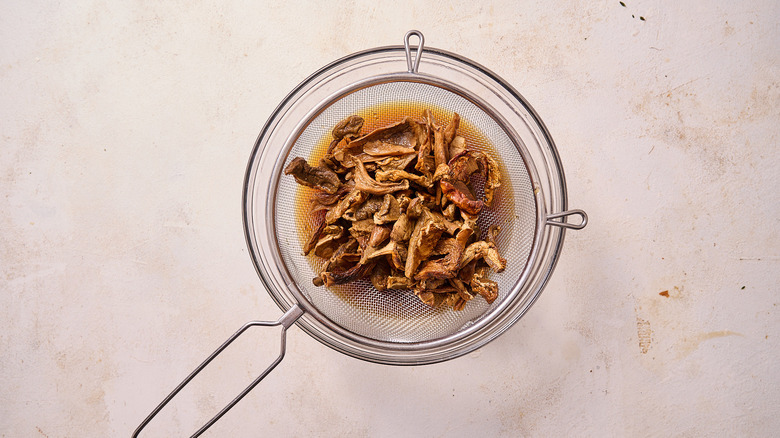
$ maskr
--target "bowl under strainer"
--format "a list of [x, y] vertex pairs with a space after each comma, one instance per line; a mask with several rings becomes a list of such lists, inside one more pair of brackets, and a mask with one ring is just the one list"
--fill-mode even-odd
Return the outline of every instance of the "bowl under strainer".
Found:
[[[394, 364], [421, 364], [450, 359], [484, 345], [514, 323], [537, 298], [554, 267], [563, 241], [564, 229], [584, 226], [584, 212], [566, 210], [565, 182], [555, 146], [544, 125], [524, 99], [515, 90], [485, 68], [456, 55], [439, 50], [418, 48], [413, 62], [407, 34], [406, 47], [386, 47], [353, 54], [325, 67], [300, 84], [278, 107], [259, 136], [247, 170], [244, 212], [247, 239], [255, 265], [271, 296], [284, 311], [300, 306], [304, 314], [296, 323], [315, 338], [340, 351], [366, 360]], [[480, 298], [469, 301], [464, 311], [430, 308], [407, 291], [377, 292], [367, 281], [331, 288], [313, 286], [312, 280], [319, 272], [322, 262], [302, 255], [302, 243], [306, 236], [307, 219], [297, 198], [301, 189], [292, 177], [282, 175], [283, 168], [298, 155], [314, 163], [319, 159], [317, 146], [327, 140], [334, 125], [351, 114], [361, 114], [369, 124], [374, 113], [386, 125], [406, 115], [420, 117], [429, 107], [442, 124], [456, 111], [464, 123], [467, 146], [492, 155], [503, 167], [502, 185], [493, 206], [481, 215], [483, 230], [493, 223], [503, 227], [498, 240], [499, 251], [507, 260], [507, 270], [489, 276], [499, 284], [499, 298], [489, 305]], [[575, 213], [582, 215], [583, 223], [574, 225], [552, 219]]]

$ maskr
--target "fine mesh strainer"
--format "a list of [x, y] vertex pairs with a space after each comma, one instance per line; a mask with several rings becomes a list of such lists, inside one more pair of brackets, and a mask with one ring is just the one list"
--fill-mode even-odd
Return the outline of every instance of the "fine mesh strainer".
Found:
[[[566, 228], [582, 229], [588, 218], [582, 210], [567, 210], [565, 179], [555, 146], [546, 128], [531, 106], [510, 86], [484, 67], [457, 55], [436, 49], [423, 48], [423, 35], [416, 30], [405, 35], [404, 46], [383, 47], [353, 54], [326, 66], [305, 80], [280, 104], [262, 130], [249, 161], [244, 188], [244, 218], [246, 238], [255, 267], [273, 299], [285, 313], [277, 322], [252, 321], [244, 325], [182, 382], [139, 426], [134, 436], [206, 365], [250, 326], [282, 326], [282, 347], [278, 357], [256, 380], [192, 436], [199, 436], [263, 379], [285, 356], [285, 329], [295, 323], [314, 338], [339, 351], [364, 360], [395, 365], [427, 364], [451, 359], [479, 348], [506, 330], [529, 309], [549, 279], [560, 252]], [[303, 255], [302, 246], [313, 224], [305, 209], [306, 189], [281, 172], [293, 158], [300, 156], [315, 164], [323, 154], [334, 124], [355, 113], [367, 120], [363, 132], [401, 119], [405, 115], [420, 117], [427, 108], [442, 125], [456, 112], [462, 117], [459, 134], [465, 136], [467, 146], [490, 155], [501, 165], [502, 179], [491, 208], [483, 210], [478, 223], [483, 231], [495, 224], [502, 227], [496, 243], [508, 266], [502, 273], [491, 273], [490, 278], [498, 283], [499, 297], [490, 305], [480, 298], [469, 301], [463, 311], [429, 307], [408, 291], [377, 291], [368, 280], [330, 288], [314, 286], [311, 279], [319, 274], [324, 262]], [[409, 48], [413, 35], [420, 41], [416, 50]], [[565, 222], [569, 215], [578, 215], [579, 223]]]

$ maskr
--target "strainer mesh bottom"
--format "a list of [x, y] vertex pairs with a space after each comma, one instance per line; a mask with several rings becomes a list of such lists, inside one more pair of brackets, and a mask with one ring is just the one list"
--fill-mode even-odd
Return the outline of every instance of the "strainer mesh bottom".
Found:
[[533, 186], [521, 154], [500, 125], [478, 106], [461, 96], [437, 86], [414, 82], [391, 82], [360, 89], [335, 101], [309, 123], [294, 144], [285, 160], [285, 166], [294, 158], [299, 156], [316, 165], [331, 137], [330, 132], [335, 124], [353, 113], [365, 118], [364, 132], [397, 121], [406, 115], [422, 119], [423, 111], [428, 107], [439, 125], [445, 125], [455, 111], [461, 116], [461, 126], [458, 133], [466, 138], [467, 147], [489, 154], [502, 165], [502, 185], [496, 193], [492, 208], [483, 210], [478, 223], [484, 235], [491, 224], [502, 226], [496, 243], [502, 256], [507, 259], [507, 269], [501, 273], [492, 273], [490, 278], [499, 284], [499, 298], [490, 306], [479, 296], [468, 302], [462, 311], [428, 307], [409, 291], [377, 291], [368, 280], [330, 288], [313, 286], [312, 280], [323, 268], [325, 260], [302, 254], [302, 246], [309, 234], [312, 223], [305, 200], [309, 190], [298, 185], [291, 176], [281, 176], [275, 199], [275, 222], [277, 243], [287, 271], [311, 304], [332, 321], [351, 332], [377, 340], [402, 343], [428, 341], [456, 333], [476, 321], [492, 307], [506, 300], [519, 280], [531, 253], [536, 223], [536, 207]]

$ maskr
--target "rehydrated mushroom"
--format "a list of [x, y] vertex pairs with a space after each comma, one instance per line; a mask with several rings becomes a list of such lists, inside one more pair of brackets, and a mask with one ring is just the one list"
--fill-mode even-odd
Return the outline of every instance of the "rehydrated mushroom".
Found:
[[321, 214], [315, 214], [315, 226], [312, 233], [310, 237], [303, 247], [303, 254], [308, 255], [314, 248], [319, 240], [320, 236], [326, 225], [325, 219], [324, 215], [319, 212], [317, 212]]
[[406, 261], [408, 256], [408, 249], [406, 245], [402, 242], [394, 241], [395, 245], [391, 254], [390, 259], [391, 263], [394, 268], [403, 272], [405, 268]]
[[354, 160], [356, 171], [354, 176], [355, 184], [355, 189], [365, 193], [368, 193], [376, 195], [382, 195], [408, 189], [409, 187], [409, 180], [404, 180], [399, 183], [381, 183], [372, 178], [368, 173], [364, 164], [358, 160]]
[[402, 170], [391, 169], [387, 170], [378, 170], [376, 173], [376, 179], [381, 182], [392, 181], [400, 181], [407, 180], [420, 186], [427, 188], [433, 186], [433, 181], [429, 178], [423, 175], [418, 175]]
[[506, 260], [501, 257], [495, 245], [486, 241], [478, 241], [468, 246], [463, 253], [463, 255], [460, 266], [462, 267], [466, 264], [475, 259], [482, 259], [492, 268], [497, 272], [502, 272], [506, 266]]
[[350, 180], [340, 186], [336, 192], [332, 194], [321, 190], [316, 190], [313, 194], [313, 200], [322, 206], [326, 206], [333, 205], [341, 199], [347, 194], [354, 189], [354, 182]]
[[301, 158], [294, 158], [284, 172], [294, 176], [297, 182], [311, 188], [312, 233], [303, 245], [304, 253], [327, 259], [323, 269], [313, 281], [315, 285], [331, 286], [360, 280], [369, 281], [375, 289], [410, 290], [425, 304], [461, 310], [478, 294], [491, 304], [498, 296], [498, 284], [488, 278], [491, 271], [502, 272], [507, 264], [498, 251], [497, 236], [501, 228], [492, 225], [482, 240], [477, 222], [483, 209], [489, 208], [502, 177], [498, 162], [488, 153], [468, 149], [465, 138], [456, 134], [462, 121], [456, 113], [443, 125], [437, 124], [430, 111], [425, 110], [421, 121], [407, 116], [397, 122], [360, 135], [365, 121], [358, 116], [347, 117], [334, 127], [328, 150], [318, 166], [312, 168]]
[[322, 283], [326, 286], [331, 286], [341, 284], [349, 283], [364, 277], [366, 273], [369, 273], [374, 264], [363, 264], [359, 263], [344, 271], [329, 271], [323, 272], [320, 276]]
[[411, 288], [413, 284], [413, 280], [409, 278], [402, 275], [390, 276], [387, 279], [387, 289], [407, 289]]
[[405, 268], [405, 276], [412, 278], [421, 262], [430, 255], [446, 227], [439, 221], [426, 208], [413, 229], [409, 242], [408, 251]]
[[433, 252], [435, 253], [444, 254], [444, 258], [426, 261], [419, 271], [414, 277], [416, 280], [449, 279], [453, 278], [457, 275], [462, 257], [468, 240], [471, 236], [473, 230], [467, 229], [460, 230], [455, 238], [449, 238], [440, 240]]
[[390, 237], [391, 229], [389, 225], [376, 225], [373, 229], [369, 238], [368, 245], [373, 247], [377, 247]]
[[381, 248], [370, 247], [372, 246], [367, 247], [362, 256], [360, 260], [360, 264], [364, 264], [371, 260], [386, 256], [391, 256], [395, 248], [396, 242], [390, 241], [385, 247]]
[[339, 201], [337, 205], [328, 211], [325, 218], [326, 223], [330, 224], [334, 223], [343, 217], [344, 213], [355, 204], [359, 204], [363, 202], [368, 198], [368, 194], [355, 189], [354, 189]]
[[391, 239], [395, 241], [408, 241], [411, 236], [413, 229], [413, 227], [410, 222], [408, 215], [404, 213], [400, 215], [393, 225], [391, 232]]
[[342, 214], [342, 217], [350, 221], [359, 221], [373, 217], [375, 213], [379, 211], [383, 204], [383, 198], [376, 196], [370, 196], [364, 203], [355, 203]]
[[348, 269], [348, 267], [352, 266], [359, 261], [361, 256], [358, 252], [359, 246], [357, 240], [353, 238], [349, 238], [346, 242], [342, 243], [336, 250], [325, 265], [325, 271], [342, 271]]
[[341, 238], [345, 235], [343, 227], [336, 225], [329, 225], [324, 228], [321, 233], [319, 239], [314, 248], [314, 254], [320, 257], [327, 258], [331, 257], [340, 244]]
[[299, 184], [321, 190], [332, 195], [337, 192], [341, 184], [337, 174], [327, 167], [320, 166], [312, 167], [302, 158], [296, 157], [290, 162], [284, 170], [285, 175], [292, 175]]
[[475, 215], [479, 214], [485, 204], [481, 200], [477, 200], [466, 185], [460, 181], [455, 180], [454, 184], [445, 180], [440, 181], [440, 185], [443, 194], [459, 208], [467, 213]]
[[397, 199], [391, 194], [386, 194], [380, 207], [373, 217], [374, 223], [378, 225], [396, 222], [401, 217], [401, 208]]
[[369, 244], [370, 237], [373, 232], [375, 225], [372, 219], [365, 219], [363, 220], [355, 221], [350, 224], [352, 224], [349, 228], [349, 232], [351, 236], [357, 240], [360, 248], [364, 250]]
[[485, 155], [485, 163], [487, 164], [486, 171], [486, 180], [484, 188], [484, 192], [485, 206], [491, 207], [494, 195], [496, 189], [501, 186], [501, 173], [499, 165], [493, 158], [488, 155]]
[[416, 152], [404, 155], [394, 156], [389, 156], [375, 161], [376, 165], [382, 170], [404, 170], [410, 163], [416, 159]]
[[450, 144], [449, 149], [449, 157], [454, 157], [466, 150], [466, 142], [464, 137], [456, 135]]
[[364, 119], [355, 115], [351, 115], [337, 124], [332, 131], [332, 135], [333, 139], [328, 148], [327, 153], [330, 154], [335, 146], [343, 139], [351, 140], [358, 135], [364, 123]]
[[376, 264], [372, 270], [370, 276], [370, 280], [373, 286], [378, 290], [384, 290], [388, 288], [388, 280], [390, 273], [390, 268], [386, 262], [381, 261]]
[[472, 174], [479, 171], [485, 167], [483, 163], [484, 155], [477, 151], [465, 150], [463, 152], [451, 158], [447, 164], [449, 168], [449, 175], [450, 179], [468, 183]]
[[487, 278], [488, 273], [488, 269], [485, 265], [476, 269], [470, 283], [470, 285], [473, 291], [483, 296], [490, 305], [498, 296], [498, 286], [496, 282]]

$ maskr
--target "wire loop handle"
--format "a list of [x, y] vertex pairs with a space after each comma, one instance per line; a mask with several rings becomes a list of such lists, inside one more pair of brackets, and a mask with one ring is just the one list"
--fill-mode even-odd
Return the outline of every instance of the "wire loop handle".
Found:
[[304, 312], [299, 306], [295, 305], [276, 321], [251, 321], [246, 323], [219, 347], [178, 385], [143, 421], [134, 432], [132, 437], [136, 438], [144, 427], [198, 374], [214, 359], [236, 339], [249, 328], [255, 326], [262, 326], [269, 327], [282, 325], [280, 354], [254, 381], [252, 381], [247, 387], [212, 418], [192, 435], [191, 438], [198, 437], [210, 427], [232, 408], [272, 371], [281, 361], [285, 355], [286, 345], [286, 331]]
[[[576, 209], [548, 215], [547, 218], [546, 224], [560, 227], [565, 228], [578, 230], [582, 229], [587, 225], [588, 219], [587, 214], [582, 210]], [[552, 219], [564, 218], [571, 215], [576, 215], [580, 217], [580, 223], [568, 223], [564, 221], [557, 221]]]
[[[408, 72], [411, 73], [417, 73], [418, 71], [419, 65], [424, 44], [424, 39], [423, 35], [420, 31], [414, 30], [409, 30], [404, 37], [404, 45], [407, 62]], [[419, 41], [414, 60], [412, 60], [410, 45], [410, 40], [412, 36], [417, 36]]]

